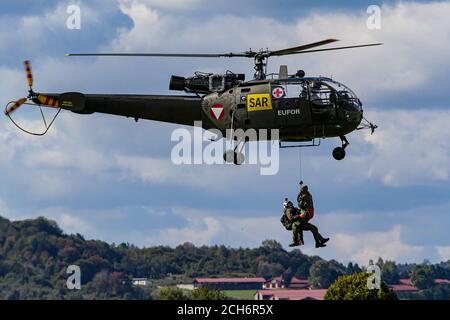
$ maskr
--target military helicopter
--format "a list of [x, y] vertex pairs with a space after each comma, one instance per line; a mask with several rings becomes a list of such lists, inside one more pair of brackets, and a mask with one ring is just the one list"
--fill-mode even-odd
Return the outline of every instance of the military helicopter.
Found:
[[[355, 130], [370, 129], [373, 133], [377, 126], [366, 120], [363, 115], [362, 103], [351, 89], [341, 83], [326, 77], [306, 77], [304, 70], [299, 70], [294, 74], [288, 74], [287, 66], [282, 65], [278, 74], [267, 74], [267, 61], [271, 57], [382, 45], [378, 43], [318, 49], [313, 48], [339, 41], [335, 39], [327, 39], [321, 41], [275, 51], [265, 49], [235, 53], [210, 54], [160, 53], [70, 53], [65, 56], [79, 56], [157, 57], [202, 58], [241, 57], [254, 59], [254, 79], [245, 82], [245, 74], [239, 74], [228, 71], [224, 74], [196, 72], [192, 77], [171, 76], [169, 90], [183, 91], [189, 95], [153, 95], [85, 94], [77, 92], [55, 93], [39, 93], [32, 91], [33, 79], [29, 62], [25, 61], [29, 92], [27, 97], [8, 103], [4, 113], [22, 130], [31, 134], [42, 135], [47, 132], [61, 109], [68, 110], [78, 114], [91, 114], [96, 112], [131, 117], [136, 120], [145, 119], [192, 126], [195, 121], [202, 121], [203, 130], [217, 129], [225, 135], [226, 129], [279, 129], [279, 142], [281, 148], [318, 146], [322, 138], [340, 137], [341, 145], [333, 150], [332, 155], [337, 160], [344, 159], [348, 142], [345, 135]], [[22, 128], [11, 118], [11, 114], [24, 104], [56, 108], [58, 112], [50, 123], [44, 120], [46, 130], [42, 133], [33, 133]], [[241, 165], [245, 159], [241, 151], [247, 139], [237, 141], [234, 150], [227, 150], [224, 155], [226, 161]]]

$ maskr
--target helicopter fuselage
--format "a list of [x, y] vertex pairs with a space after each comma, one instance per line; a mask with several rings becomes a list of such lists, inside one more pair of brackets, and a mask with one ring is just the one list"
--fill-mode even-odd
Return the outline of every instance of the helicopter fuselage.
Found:
[[253, 81], [242, 83], [224, 92], [215, 92], [204, 96], [202, 100], [202, 121], [204, 129], [218, 129], [225, 135], [226, 129], [237, 128], [245, 130], [250, 129], [278, 129], [280, 141], [290, 142], [299, 141], [310, 141], [316, 138], [337, 137], [342, 136], [356, 129], [361, 122], [363, 115], [361, 102], [349, 88], [340, 83], [327, 78], [317, 77], [297, 78]]

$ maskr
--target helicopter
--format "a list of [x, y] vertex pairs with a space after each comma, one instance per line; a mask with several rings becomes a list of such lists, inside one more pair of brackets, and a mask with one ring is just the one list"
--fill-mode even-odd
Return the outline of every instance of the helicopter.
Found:
[[[172, 76], [168, 88], [173, 91], [183, 91], [186, 95], [142, 95], [120, 94], [85, 94], [78, 92], [52, 93], [38, 93], [33, 91], [33, 77], [29, 61], [24, 61], [29, 90], [27, 97], [8, 103], [5, 109], [5, 115], [9, 117], [14, 124], [27, 133], [41, 136], [47, 132], [62, 108], [78, 114], [102, 113], [130, 117], [136, 120], [145, 119], [192, 126], [196, 121], [201, 121], [204, 130], [216, 129], [223, 133], [227, 130], [244, 129], [279, 129], [279, 147], [284, 148], [320, 146], [320, 139], [339, 137], [342, 144], [333, 150], [332, 155], [337, 160], [343, 160], [349, 143], [345, 135], [355, 130], [368, 129], [374, 132], [377, 127], [363, 117], [362, 102], [350, 88], [339, 82], [327, 77], [306, 77], [303, 69], [289, 75], [287, 65], [281, 65], [278, 73], [267, 74], [267, 61], [271, 57], [375, 46], [382, 45], [377, 43], [317, 49], [314, 48], [338, 41], [337, 39], [326, 39], [321, 41], [274, 51], [264, 49], [234, 53], [210, 54], [162, 53], [70, 53], [65, 56], [74, 57], [94, 56], [101, 57], [112, 57], [217, 58], [250, 58], [254, 60], [254, 79], [245, 82], [245, 74], [228, 71], [223, 74], [196, 72], [192, 77]], [[22, 128], [12, 119], [11, 114], [24, 104], [37, 105], [40, 109], [46, 128], [42, 133], [31, 132]], [[244, 163], [243, 146], [248, 140], [244, 138], [237, 141], [233, 150], [227, 150], [224, 154], [225, 161], [240, 164]], [[41, 107], [57, 108], [58, 112], [50, 123], [45, 120]], [[264, 139], [258, 135], [257, 140]]]

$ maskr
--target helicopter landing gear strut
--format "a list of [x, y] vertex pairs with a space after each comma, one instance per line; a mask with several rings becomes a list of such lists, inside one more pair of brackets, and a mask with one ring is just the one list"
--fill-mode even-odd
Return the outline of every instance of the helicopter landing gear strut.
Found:
[[231, 149], [225, 151], [224, 155], [223, 156], [225, 161], [229, 163], [233, 163], [236, 165], [241, 165], [243, 164], [245, 160], [245, 156], [242, 152], [243, 149], [245, 144], [245, 140], [241, 137], [237, 142], [235, 147], [232, 151]]
[[332, 154], [335, 160], [342, 160], [344, 159], [346, 154], [345, 150], [349, 143], [345, 136], [341, 135], [340, 138], [342, 143], [342, 147], [337, 147], [333, 150]]
[[[230, 149], [225, 151], [223, 155], [224, 161], [228, 163], [233, 163], [236, 165], [241, 165], [245, 162], [245, 157], [242, 151], [244, 147], [246, 141], [245, 140], [245, 136], [243, 137], [238, 137], [236, 145], [233, 150]], [[231, 114], [230, 139], [230, 146], [234, 145], [233, 144], [234, 118], [234, 110]]]

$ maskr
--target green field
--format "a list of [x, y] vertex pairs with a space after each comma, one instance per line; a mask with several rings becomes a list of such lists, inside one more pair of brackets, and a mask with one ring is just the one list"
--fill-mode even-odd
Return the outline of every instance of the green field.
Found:
[[254, 300], [254, 296], [256, 292], [256, 290], [227, 290], [223, 291], [229, 298], [241, 300]]

